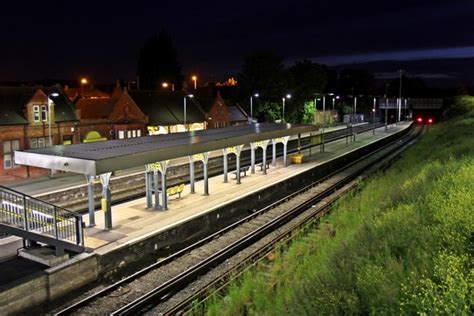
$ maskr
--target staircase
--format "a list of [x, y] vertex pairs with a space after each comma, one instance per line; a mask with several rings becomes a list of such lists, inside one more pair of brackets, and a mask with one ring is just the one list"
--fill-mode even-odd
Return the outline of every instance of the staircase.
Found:
[[55, 247], [57, 256], [64, 254], [64, 250], [66, 250], [78, 253], [84, 252], [84, 231], [83, 227], [82, 216], [78, 214], [32, 197], [0, 185], [0, 233], [5, 233], [11, 235], [15, 235], [31, 242], [41, 243]]

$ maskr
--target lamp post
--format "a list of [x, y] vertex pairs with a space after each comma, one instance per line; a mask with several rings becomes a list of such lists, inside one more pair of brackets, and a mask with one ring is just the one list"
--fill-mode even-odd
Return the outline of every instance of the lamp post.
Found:
[[194, 83], [194, 90], [198, 89], [197, 88], [197, 77], [198, 76], [194, 75], [193, 74], [192, 79]]
[[375, 135], [375, 119], [376, 103], [376, 97], [374, 97], [373, 100], [372, 117], [373, 131], [373, 135]]
[[403, 70], [400, 69], [399, 72], [399, 99], [397, 109], [398, 114], [397, 117], [397, 121], [400, 121], [401, 119], [401, 111], [402, 93], [402, 78]]
[[52, 146], [52, 142], [51, 127], [51, 97], [57, 97], [59, 94], [55, 92], [51, 93], [47, 96], [48, 117], [48, 130], [49, 142], [49, 146]]
[[388, 121], [388, 90], [389, 84], [386, 84], [385, 99], [385, 132], [387, 132], [388, 128], [387, 119]]
[[285, 121], [285, 103], [286, 99], [290, 99], [291, 97], [290, 93], [289, 95], [288, 93], [285, 98], [284, 96], [282, 99], [283, 106], [282, 109], [282, 121]]
[[81, 84], [81, 97], [84, 97], [84, 84], [85, 86], [88, 82], [87, 78], [81, 78], [80, 82]]
[[183, 105], [184, 114], [183, 117], [183, 125], [184, 125], [186, 130], [187, 130], [186, 125], [186, 118], [187, 102], [186, 104], [187, 100], [187, 97], [192, 98], [195, 96], [191, 94], [189, 94], [184, 96]]
[[258, 95], [260, 94], [256, 93], [250, 96], [250, 117], [252, 120], [253, 116], [253, 97], [259, 98], [258, 97], [260, 96]]
[[[168, 88], [169, 86], [169, 84], [167, 82], [163, 82], [162, 85], [163, 88]], [[174, 93], [175, 90], [175, 86], [174, 83], [171, 83], [171, 89]]]

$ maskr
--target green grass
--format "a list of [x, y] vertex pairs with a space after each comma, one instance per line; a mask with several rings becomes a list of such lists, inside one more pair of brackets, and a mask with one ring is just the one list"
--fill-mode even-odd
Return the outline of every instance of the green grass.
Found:
[[298, 237], [287, 247], [279, 251], [269, 270], [261, 265], [246, 273], [242, 278], [232, 283], [224, 296], [214, 297], [198, 310], [195, 314], [224, 315], [294, 315], [373, 314], [469, 314], [473, 313], [474, 283], [474, 272], [472, 263], [474, 235], [474, 111], [465, 116], [430, 127], [426, 136], [417, 144], [408, 150], [400, 160], [384, 173], [376, 176], [363, 184], [360, 192], [342, 198], [323, 221], [319, 228]]

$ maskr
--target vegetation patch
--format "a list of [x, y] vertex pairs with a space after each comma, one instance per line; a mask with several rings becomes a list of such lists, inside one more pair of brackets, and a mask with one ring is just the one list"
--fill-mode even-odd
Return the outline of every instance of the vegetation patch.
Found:
[[430, 127], [428, 132], [420, 142], [405, 152], [403, 158], [386, 171], [361, 184], [362, 190], [355, 194], [344, 197], [333, 208], [331, 214], [324, 218], [319, 228], [296, 238], [288, 247], [280, 249], [272, 258], [247, 272], [243, 277], [231, 284], [226, 293], [212, 298], [203, 306], [198, 307], [194, 312], [212, 315], [231, 315], [250, 314], [254, 315], [365, 314], [472, 314], [474, 298], [474, 270], [472, 264], [474, 241], [474, 114], [472, 110], [462, 118], [458, 118]]

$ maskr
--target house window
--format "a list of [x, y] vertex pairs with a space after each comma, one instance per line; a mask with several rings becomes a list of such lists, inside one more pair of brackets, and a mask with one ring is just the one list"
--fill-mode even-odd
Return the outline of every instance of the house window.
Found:
[[141, 130], [137, 130], [137, 137], [141, 137]]
[[18, 165], [14, 163], [14, 152], [15, 150], [19, 150], [19, 140], [12, 140], [10, 141], [4, 141], [3, 144], [4, 165], [4, 168], [7, 169], [18, 167]]
[[118, 133], [118, 138], [120, 139], [124, 139], [125, 138], [125, 134], [123, 130], [119, 130]]
[[36, 149], [43, 148], [47, 146], [49, 146], [49, 138], [39, 137], [41, 138], [31, 138], [31, 149]]
[[33, 121], [36, 122], [40, 122], [40, 106], [36, 105], [35, 105], [32, 107], [33, 111]]
[[127, 132], [127, 138], [131, 138], [131, 132], [129, 129]]
[[133, 138], [137, 137], [136, 130], [133, 130], [132, 132], [132, 136]]
[[41, 105], [41, 118], [43, 122], [47, 122], [48, 120], [48, 115], [47, 106], [43, 105], [42, 107]]

